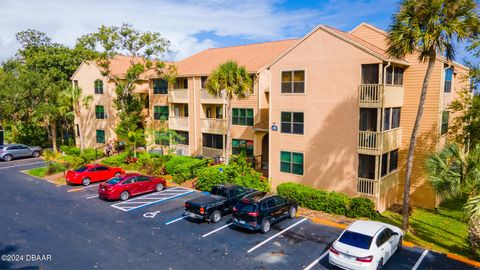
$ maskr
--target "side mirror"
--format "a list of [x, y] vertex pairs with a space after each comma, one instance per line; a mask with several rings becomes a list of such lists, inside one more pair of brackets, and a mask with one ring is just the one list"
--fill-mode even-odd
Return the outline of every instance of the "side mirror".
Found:
[[398, 236], [399, 234], [397, 232], [393, 232], [393, 235]]

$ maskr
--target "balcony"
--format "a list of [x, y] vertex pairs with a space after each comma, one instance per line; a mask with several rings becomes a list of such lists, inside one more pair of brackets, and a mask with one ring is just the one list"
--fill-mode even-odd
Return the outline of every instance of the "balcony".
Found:
[[358, 195], [370, 198], [375, 202], [376, 208], [378, 211], [382, 212], [393, 203], [397, 202], [395, 196], [396, 192], [392, 192], [392, 189], [394, 189], [398, 186], [399, 180], [399, 174], [398, 170], [379, 178], [380, 180], [369, 179], [363, 178], [357, 178], [357, 191]]
[[219, 96], [214, 96], [207, 92], [207, 90], [203, 89], [202, 88], [200, 92], [201, 94], [201, 98], [200, 96], [201, 103], [216, 104], [223, 104], [225, 103], [225, 99]]
[[208, 133], [223, 134], [227, 131], [226, 130], [227, 119], [206, 118], [202, 118], [201, 121], [201, 132], [204, 133]]
[[170, 116], [168, 121], [169, 127], [169, 129], [179, 130], [188, 131], [189, 129], [188, 117], [182, 117], [174, 116]]
[[188, 93], [188, 89], [174, 89], [167, 92], [169, 93], [168, 98], [169, 98], [169, 102], [174, 103], [188, 103], [189, 96]]
[[359, 87], [359, 106], [365, 108], [371, 108], [394, 107], [399, 107], [403, 106], [404, 87], [402, 86], [391, 85], [373, 84], [361, 84]]
[[359, 131], [358, 151], [360, 154], [377, 155], [385, 153], [395, 149], [399, 149], [401, 142], [402, 128], [396, 128], [394, 129], [382, 132], [363, 131]]
[[360, 195], [367, 196], [376, 197], [378, 196], [379, 188], [379, 180], [376, 180], [364, 178], [358, 178], [357, 183], [357, 191]]
[[222, 157], [223, 155], [223, 149], [219, 149], [206, 147], [202, 147], [202, 156], [209, 158], [218, 157]]

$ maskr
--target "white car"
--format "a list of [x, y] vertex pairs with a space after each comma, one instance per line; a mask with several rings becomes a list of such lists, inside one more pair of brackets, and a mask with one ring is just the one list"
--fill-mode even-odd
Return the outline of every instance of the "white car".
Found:
[[381, 269], [393, 254], [402, 247], [403, 232], [397, 227], [384, 223], [372, 221], [355, 221], [349, 227], [344, 230], [338, 239], [334, 241], [329, 250], [329, 263], [344, 269], [373, 269]]

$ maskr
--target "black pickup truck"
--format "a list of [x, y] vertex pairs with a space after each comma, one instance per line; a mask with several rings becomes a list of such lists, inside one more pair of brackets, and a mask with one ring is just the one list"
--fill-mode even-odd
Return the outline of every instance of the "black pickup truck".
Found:
[[211, 193], [195, 199], [187, 201], [185, 204], [185, 210], [184, 214], [188, 217], [196, 219], [206, 220], [216, 224], [223, 215], [231, 214], [233, 208], [238, 201], [245, 196], [254, 192], [256, 192], [256, 190], [232, 184], [222, 184], [213, 187]]

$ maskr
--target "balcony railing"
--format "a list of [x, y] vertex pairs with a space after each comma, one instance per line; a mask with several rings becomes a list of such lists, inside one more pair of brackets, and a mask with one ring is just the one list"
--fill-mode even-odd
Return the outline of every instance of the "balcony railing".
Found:
[[202, 120], [201, 118], [201, 128], [202, 132], [207, 133], [215, 133], [224, 134], [226, 131], [226, 119], [207, 118], [203, 118]]
[[372, 196], [376, 197], [378, 196], [379, 188], [379, 181], [377, 180], [362, 178], [358, 178], [357, 183], [357, 192], [361, 195]]
[[220, 104], [225, 102], [225, 99], [222, 97], [213, 95], [209, 93], [208, 92], [207, 90], [203, 89], [201, 89], [201, 102], [204, 103], [213, 103]]
[[387, 107], [399, 107], [403, 106], [404, 87], [395, 85], [369, 84], [361, 84], [359, 87], [359, 103], [360, 107], [372, 108]]
[[174, 89], [169, 91], [169, 102], [176, 103], [188, 103], [188, 99], [189, 97], [188, 93], [188, 89]]
[[168, 124], [169, 122], [169, 128], [171, 129], [180, 130], [184, 130], [188, 131], [189, 126], [188, 119], [190, 118], [186, 117], [170, 116], [169, 119]]
[[379, 154], [387, 152], [396, 149], [400, 147], [401, 142], [402, 128], [397, 128], [389, 130], [383, 132], [365, 131], [359, 131], [359, 135], [358, 150], [360, 153], [371, 154]]
[[202, 147], [202, 156], [210, 158], [215, 157], [222, 157], [223, 155], [223, 149], [219, 149], [206, 147]]

